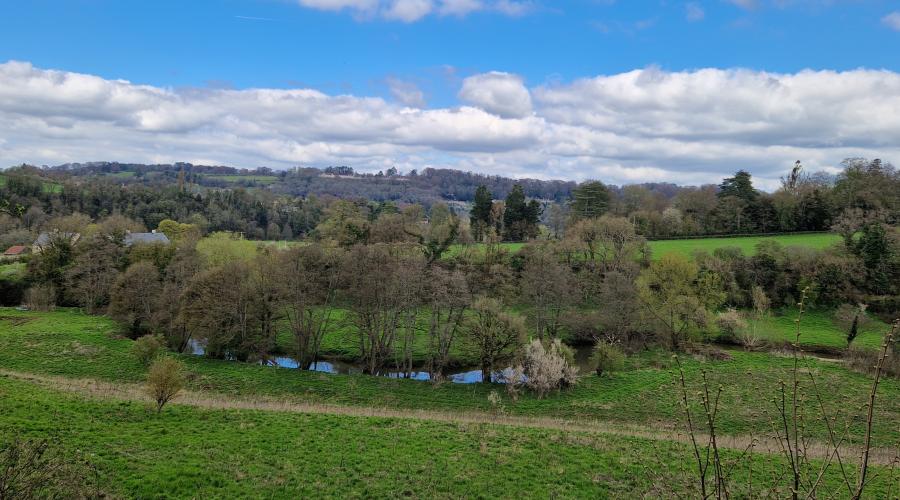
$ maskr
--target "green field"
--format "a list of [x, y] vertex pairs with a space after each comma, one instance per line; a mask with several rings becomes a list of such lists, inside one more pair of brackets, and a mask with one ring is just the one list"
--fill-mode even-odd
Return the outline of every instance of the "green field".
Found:
[[[265, 395], [292, 401], [360, 406], [458, 411], [483, 411], [491, 409], [486, 397], [491, 388], [478, 385], [445, 384], [438, 386], [423, 382], [356, 375], [334, 375], [238, 363], [183, 355], [192, 375], [190, 384], [193, 388], [240, 396]], [[38, 314], [0, 308], [0, 368], [24, 372], [128, 382], [141, 381], [145, 371], [129, 353], [132, 341], [116, 337], [117, 326], [106, 318], [89, 316], [70, 310]], [[629, 370], [602, 379], [587, 375], [575, 389], [543, 399], [524, 396], [514, 404], [508, 401], [508, 413], [515, 415], [600, 420], [631, 424], [663, 422], [673, 426], [678, 419], [678, 406], [671, 385], [676, 374], [670, 356], [661, 352], [651, 351], [631, 359]], [[737, 434], [766, 431], [769, 422], [750, 420], [749, 415], [770, 406], [768, 398], [791, 365], [790, 359], [763, 353], [731, 352], [733, 360], [712, 362], [686, 357], [682, 359], [689, 377], [695, 380], [701, 369], [709, 369], [713, 381], [725, 384], [721, 424], [726, 433]], [[811, 369], [816, 370], [825, 386], [841, 388], [822, 395], [828, 404], [845, 412], [864, 397], [869, 380], [832, 363], [807, 360]], [[880, 438], [898, 439], [900, 432], [895, 425], [900, 416], [900, 381], [887, 379], [881, 388], [885, 395], [880, 408], [884, 417], [875, 428]], [[825, 430], [812, 425], [812, 432], [823, 437]]]
[[25, 277], [27, 265], [23, 262], [14, 262], [10, 263], [0, 264], [0, 280], [13, 281], [17, 281], [22, 279]]
[[261, 175], [224, 175], [210, 174], [208, 175], [204, 175], [205, 178], [210, 179], [217, 179], [232, 183], [248, 183], [252, 182], [258, 184], [271, 184], [278, 181], [279, 177], [275, 176]]
[[[717, 248], [734, 247], [741, 249], [744, 254], [748, 256], [754, 255], [758, 244], [765, 241], [773, 241], [785, 246], [796, 246], [819, 250], [841, 242], [840, 235], [829, 233], [813, 233], [811, 234], [791, 234], [772, 236], [720, 237], [667, 240], [656, 240], [648, 242], [653, 258], [658, 258], [666, 254], [678, 254], [690, 257], [697, 251], [703, 251], [711, 253]], [[480, 244], [471, 245], [453, 245], [446, 255], [450, 256], [457, 255], [467, 251], [483, 251], [484, 246]], [[510, 253], [518, 252], [525, 244], [521, 243], [501, 243], [502, 247]]]
[[[660, 483], [692, 496], [684, 471], [691, 457], [687, 446], [671, 439], [681, 426], [672, 357], [664, 352], [650, 351], [630, 359], [626, 370], [608, 377], [585, 376], [576, 388], [541, 399], [525, 394], [514, 402], [498, 387], [441, 385], [360, 375], [331, 375], [181, 355], [189, 371], [188, 386], [192, 393], [236, 400], [279, 402], [263, 409], [225, 409], [179, 400], [157, 417], [147, 404], [80, 380], [96, 380], [127, 388], [141, 382], [146, 371], [129, 353], [133, 341], [117, 336], [118, 326], [107, 319], [65, 309], [47, 313], [26, 312], [0, 308], [0, 412], [0, 436], [57, 437], [69, 449], [83, 451], [98, 468], [102, 483], [113, 496], [233, 497], [238, 496], [296, 497], [302, 495], [365, 497], [641, 496]], [[687, 355], [681, 358], [693, 392], [703, 369], [713, 385], [723, 385], [719, 424], [720, 433], [738, 438], [772, 432], [765, 414], [774, 410], [770, 400], [791, 366], [790, 358], [731, 350], [731, 361], [708, 361]], [[824, 405], [842, 421], [864, 401], [870, 380], [833, 363], [804, 358], [803, 369], [816, 375]], [[892, 446], [900, 437], [900, 381], [888, 379], [880, 386], [874, 433], [876, 446]], [[412, 415], [412, 411], [443, 412], [448, 421], [427, 418], [365, 417], [349, 411], [343, 414], [288, 410], [287, 404], [325, 404], [329, 408], [387, 409]], [[494, 415], [487, 393], [499, 389], [503, 406], [502, 425], [465, 421], [465, 416]], [[521, 426], [515, 417], [562, 419], [591, 426], [589, 430], [561, 430], [553, 425]], [[755, 454], [754, 474], [783, 467], [780, 456]], [[828, 431], [818, 420], [806, 422], [810, 436], [824, 440]], [[863, 430], [861, 421], [850, 425], [848, 435], [856, 443]], [[884, 476], [874, 484], [873, 495], [886, 494]], [[810, 397], [802, 402], [811, 413], [815, 405]]]
[[[801, 336], [801, 346], [809, 350], [824, 349], [842, 349], [847, 347], [846, 340], [847, 333], [839, 328], [835, 323], [833, 317], [833, 311], [811, 309], [804, 312], [803, 321], [804, 326]], [[756, 324], [755, 330], [762, 340], [777, 344], [786, 344], [795, 342], [797, 310], [789, 308], [764, 318], [750, 321]], [[889, 330], [890, 326], [875, 318], [871, 318], [871, 323], [862, 328], [853, 343], [853, 347], [876, 349], [881, 345], [884, 334]]]

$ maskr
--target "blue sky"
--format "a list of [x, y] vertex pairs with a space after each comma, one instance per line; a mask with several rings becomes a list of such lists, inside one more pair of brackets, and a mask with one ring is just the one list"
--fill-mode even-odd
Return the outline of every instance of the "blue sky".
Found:
[[[792, 72], [807, 68], [844, 70], [861, 67], [900, 70], [900, 34], [881, 22], [900, 2], [799, 0], [780, 6], [761, 1], [756, 8], [745, 8], [726, 1], [617, 1], [591, 0], [533, 3], [517, 16], [494, 12], [473, 12], [465, 16], [431, 14], [412, 23], [367, 16], [354, 10], [333, 11], [302, 7], [298, 2], [270, 0], [163, 1], [141, 2], [88, 0], [7, 2], [0, 24], [0, 60], [27, 60], [40, 67], [70, 70], [162, 86], [311, 87], [330, 92], [388, 96], [387, 78], [411, 79], [429, 93], [429, 103], [446, 104], [458, 85], [452, 78], [493, 70], [521, 74], [529, 85], [625, 71], [652, 65], [668, 70], [741, 67], [779, 72]], [[688, 18], [688, 8], [701, 13], [692, 20]]]
[[[488, 127], [526, 126], [511, 120], [532, 120], [583, 127], [596, 138], [610, 133], [632, 142], [642, 139], [682, 141], [683, 132], [630, 133], [606, 125], [615, 113], [630, 114], [622, 102], [608, 103], [589, 117], [551, 116], [551, 92], [580, 92], [583, 100], [602, 86], [604, 99], [615, 99], [606, 84], [596, 81], [592, 90], [578, 82], [641, 71], [673, 80], [673, 86], [693, 85], [674, 102], [685, 113], [714, 113], [723, 103], [709, 102], [696, 111], [685, 103], [710, 90], [698, 72], [709, 69], [750, 71], [715, 82], [717, 92], [736, 91], [770, 73], [792, 78], [804, 70], [837, 72], [839, 82], [830, 82], [853, 95], [858, 69], [879, 70], [889, 83], [868, 81], [857, 90], [890, 89], [900, 66], [900, 1], [876, 0], [716, 0], [672, 1], [578, 0], [565, 2], [505, 0], [249, 0], [128, 2], [95, 0], [4, 2], [0, 19], [0, 62], [26, 63], [35, 71], [89, 75], [108, 83], [120, 79], [173, 94], [169, 98], [197, 104], [196, 92], [250, 89], [314, 89], [329, 97], [349, 95], [367, 107], [369, 98], [381, 99], [385, 114], [402, 107], [457, 112], [460, 106], [472, 106], [504, 120]], [[362, 138], [360, 134], [320, 136], [317, 130], [285, 131], [270, 140], [297, 142], [283, 146], [278, 154], [259, 149], [258, 163], [279, 167], [297, 163], [322, 164], [354, 159], [362, 169], [391, 164], [411, 165], [416, 161], [517, 175], [581, 177], [606, 175], [619, 182], [659, 175], [678, 182], [696, 182], [708, 174], [727, 173], [725, 167], [708, 168], [709, 159], [696, 155], [676, 161], [621, 152], [623, 146], [605, 142], [577, 153], [528, 155], [522, 143], [547, 133], [538, 131], [527, 138], [489, 147], [466, 147], [462, 132], [453, 145], [391, 137]], [[769, 134], [754, 129], [758, 151], [751, 160], [742, 155], [721, 163], [756, 164], [772, 152], [772, 169], [795, 153], [777, 148], [844, 148], [829, 154], [812, 155], [811, 162], [825, 169], [851, 152], [894, 153], [898, 144], [867, 140], [862, 132], [833, 131], [829, 137], [775, 141], [779, 123]], [[41, 128], [32, 132], [48, 135], [45, 144], [23, 146], [14, 138], [0, 141], [0, 161], [50, 161], [102, 153]], [[253, 145], [231, 155], [200, 154], [202, 146], [196, 142], [173, 157], [254, 165]], [[162, 147], [151, 153], [146, 145], [121, 148], [125, 160], [167, 159]], [[464, 94], [467, 79], [488, 74], [497, 78], [477, 80], [483, 86]], [[802, 109], [811, 104], [792, 86], [791, 104]], [[488, 118], [454, 116], [466, 123], [449, 125], [451, 132]], [[745, 143], [750, 131], [738, 126], [729, 142]], [[368, 141], [371, 151], [333, 154]], [[586, 162], [628, 171], [584, 170]], [[512, 114], [495, 100], [519, 99]], [[218, 127], [237, 112], [197, 126]], [[326, 143], [330, 153], [310, 153], [313, 143]], [[656, 106], [672, 88], [659, 85]], [[893, 90], [888, 90], [880, 109], [893, 104]], [[638, 103], [632, 113], [659, 114]], [[674, 151], [657, 156], [680, 156], [689, 144]], [[173, 130], [165, 129], [157, 139], [172, 139]], [[756, 117], [729, 117], [726, 121], [760, 120]], [[693, 126], [683, 122], [666, 130], [682, 130]], [[26, 111], [26, 116], [47, 114], [45, 109]], [[10, 78], [21, 78], [21, 72], [10, 71]], [[122, 123], [111, 125], [127, 135]], [[285, 151], [298, 150], [296, 161]], [[134, 137], [123, 137], [122, 144], [130, 144]], [[477, 149], [478, 159], [465, 153]], [[8, 133], [25, 135], [21, 128]], [[147, 116], [147, 108], [134, 115]]]

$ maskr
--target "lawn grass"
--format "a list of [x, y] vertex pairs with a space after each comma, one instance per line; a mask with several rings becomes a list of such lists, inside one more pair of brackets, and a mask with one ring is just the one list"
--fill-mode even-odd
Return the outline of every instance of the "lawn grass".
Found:
[[23, 262], [11, 262], [13, 263], [0, 264], [0, 280], [11, 281], [19, 281], [25, 278], [27, 265]]
[[[840, 242], [840, 236], [832, 233], [814, 233], [810, 234], [789, 234], [773, 236], [719, 237], [649, 241], [648, 244], [652, 252], [652, 258], [657, 259], [666, 254], [678, 254], [691, 258], [695, 252], [700, 251], [711, 253], [717, 248], [730, 247], [740, 248], [745, 255], [750, 256], [754, 255], [758, 244], [765, 241], [773, 241], [785, 246], [799, 246], [818, 250], [823, 249]], [[459, 244], [451, 247], [445, 255], [447, 257], [457, 256], [467, 250], [474, 251], [483, 251], [484, 246], [480, 244], [466, 245]], [[502, 243], [502, 248], [511, 253], [515, 253], [523, 247], [524, 243]]]
[[[357, 375], [333, 375], [180, 355], [191, 374], [189, 387], [235, 396], [269, 396], [290, 401], [373, 407], [446, 411], [490, 411], [489, 392], [504, 388], [495, 386], [446, 384], [438, 386], [423, 382]], [[107, 318], [88, 316], [72, 310], [39, 313], [0, 308], [0, 368], [30, 373], [131, 382], [143, 380], [146, 370], [130, 355], [131, 340], [116, 337], [117, 326]], [[649, 351], [630, 360], [631, 369], [606, 377], [584, 376], [576, 388], [541, 399], [525, 394], [516, 403], [503, 396], [508, 413], [515, 415], [608, 421], [637, 425], [678, 427], [680, 418], [677, 394], [672, 385], [678, 373], [669, 354]], [[704, 369], [714, 387], [721, 383], [724, 389], [719, 419], [721, 433], [736, 435], [772, 432], [765, 412], [775, 410], [771, 402], [781, 381], [788, 380], [792, 359], [769, 354], [731, 351], [729, 361], [707, 361], [683, 355], [682, 360], [689, 383], [695, 388]], [[837, 363], [804, 359], [804, 370], [815, 374], [819, 387], [829, 388], [821, 394], [826, 407], [844, 417], [862, 406], [871, 383], [867, 377], [847, 370]], [[900, 381], [888, 378], [880, 386], [874, 433], [879, 446], [895, 442], [900, 436], [896, 423], [900, 420]], [[818, 420], [807, 423], [810, 434], [824, 440], [828, 432]], [[859, 422], [850, 427], [850, 435], [858, 437], [863, 430]], [[810, 413], [816, 413], [812, 395], [804, 403]]]
[[[804, 311], [800, 341], [801, 346], [809, 350], [823, 349], [828, 350], [847, 348], [846, 338], [847, 332], [843, 331], [833, 320], [833, 310], [810, 309]], [[751, 319], [757, 333], [762, 340], [778, 344], [785, 344], [794, 343], [796, 336], [796, 320], [798, 316], [797, 308], [786, 308], [771, 315], [758, 319]], [[871, 322], [860, 329], [857, 337], [853, 343], [853, 347], [876, 349], [881, 346], [884, 335], [891, 327], [887, 324], [873, 317]]]
[[[511, 498], [634, 497], [678, 494], [697, 496], [685, 471], [692, 458], [685, 444], [603, 434], [496, 426], [487, 424], [456, 424], [411, 420], [288, 413], [252, 410], [208, 410], [173, 404], [158, 416], [142, 403], [86, 399], [0, 376], [0, 435], [33, 438], [56, 437], [69, 450], [79, 450], [97, 467], [100, 484], [108, 495], [135, 498], [301, 498], [306, 497], [377, 498], [400, 497], [429, 498]], [[747, 496], [747, 463], [752, 463], [758, 489], [760, 478], [785, 468], [782, 458], [757, 454], [743, 460], [735, 475], [733, 494]], [[876, 497], [887, 495], [889, 484], [886, 473], [877, 474], [868, 494]], [[826, 492], [839, 489], [836, 467], [825, 479]], [[722, 451], [726, 459], [735, 460], [736, 452]]]

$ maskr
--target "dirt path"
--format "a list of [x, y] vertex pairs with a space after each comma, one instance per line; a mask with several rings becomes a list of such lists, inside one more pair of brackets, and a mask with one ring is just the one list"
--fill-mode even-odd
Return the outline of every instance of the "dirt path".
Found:
[[[184, 390], [170, 403], [207, 409], [228, 410], [250, 410], [363, 417], [387, 418], [461, 424], [483, 424], [571, 432], [594, 433], [667, 441], [690, 443], [690, 435], [670, 428], [675, 426], [658, 423], [640, 426], [600, 421], [576, 421], [543, 417], [500, 415], [482, 412], [455, 412], [332, 405], [281, 400], [269, 397], [245, 398], [227, 396], [211, 392]], [[81, 379], [25, 373], [0, 369], [0, 375], [21, 381], [30, 382], [45, 388], [97, 399], [109, 399], [151, 403], [142, 385], [130, 383], [114, 383], [93, 379]], [[733, 436], [717, 436], [718, 447], [742, 451], [755, 441], [754, 453], [781, 454], [778, 441], [772, 438], [737, 435]], [[890, 465], [897, 457], [897, 449], [877, 448], [871, 451], [870, 462], [882, 465]], [[807, 454], [814, 458], [825, 458], [833, 451], [825, 443], [809, 443]], [[846, 446], [841, 448], [841, 457], [845, 464], [859, 459], [861, 449]], [[707, 442], [706, 436], [698, 435], [697, 439], [700, 444]]]

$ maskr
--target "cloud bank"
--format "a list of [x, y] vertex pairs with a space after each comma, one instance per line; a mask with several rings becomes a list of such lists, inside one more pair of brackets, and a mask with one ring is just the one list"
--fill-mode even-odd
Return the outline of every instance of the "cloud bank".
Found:
[[900, 74], [888, 71], [805, 71], [793, 74], [711, 69], [672, 73], [653, 68], [528, 88], [520, 76], [495, 71], [465, 78], [459, 93], [462, 105], [450, 108], [426, 108], [417, 92], [401, 86], [394, 93], [398, 101], [351, 95], [329, 95], [312, 89], [203, 89], [173, 90], [84, 74], [36, 68], [25, 62], [0, 63], [0, 166], [22, 163], [55, 164], [72, 161], [192, 162], [250, 167], [266, 165], [272, 167], [350, 165], [362, 171], [397, 168], [447, 167], [493, 174], [584, 180], [594, 178], [613, 183], [667, 181], [689, 184], [716, 182], [740, 168], [750, 169], [765, 188], [775, 187], [778, 178], [799, 158], [810, 169], [835, 167], [844, 157], [863, 156], [898, 160], [900, 151]]

